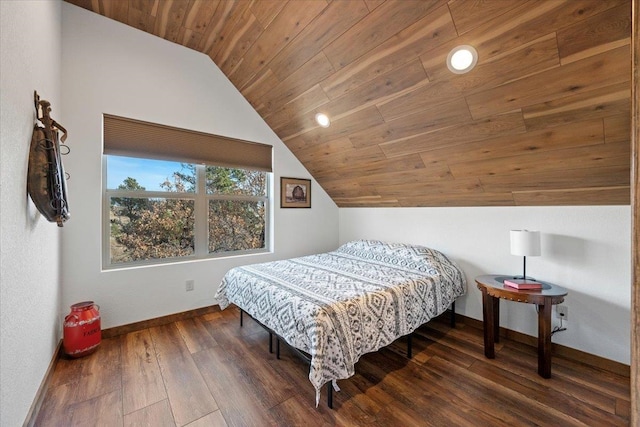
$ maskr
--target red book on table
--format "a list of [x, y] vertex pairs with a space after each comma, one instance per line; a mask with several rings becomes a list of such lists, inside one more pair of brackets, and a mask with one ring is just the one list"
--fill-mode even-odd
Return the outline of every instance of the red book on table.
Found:
[[504, 280], [504, 285], [514, 288], [519, 289], [541, 289], [543, 284], [532, 280], [514, 279], [510, 279], [508, 280]]

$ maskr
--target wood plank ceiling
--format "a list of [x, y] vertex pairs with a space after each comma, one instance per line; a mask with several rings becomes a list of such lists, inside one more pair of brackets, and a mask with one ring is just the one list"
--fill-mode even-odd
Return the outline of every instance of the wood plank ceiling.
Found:
[[[339, 206], [445, 206], [630, 204], [631, 0], [275, 0], [65, 0], [79, 6], [204, 53], [210, 57], [305, 166]], [[469, 74], [452, 74], [444, 64], [451, 49], [464, 43], [478, 50], [478, 64]], [[333, 122], [329, 128], [320, 128], [314, 121], [315, 112], [326, 112]]]

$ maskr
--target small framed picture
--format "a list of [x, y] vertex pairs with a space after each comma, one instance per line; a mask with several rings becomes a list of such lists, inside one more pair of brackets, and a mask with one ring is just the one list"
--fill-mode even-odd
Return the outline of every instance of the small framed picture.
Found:
[[281, 208], [311, 208], [311, 179], [302, 179], [281, 177], [280, 181], [281, 203]]

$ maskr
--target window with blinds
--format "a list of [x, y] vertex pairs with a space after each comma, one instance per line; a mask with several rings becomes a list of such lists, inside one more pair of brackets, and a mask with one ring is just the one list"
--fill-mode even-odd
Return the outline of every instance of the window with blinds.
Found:
[[104, 152], [103, 266], [109, 268], [249, 253], [268, 251], [270, 198], [268, 181], [272, 170], [272, 149], [270, 145], [251, 142], [114, 116], [104, 115]]

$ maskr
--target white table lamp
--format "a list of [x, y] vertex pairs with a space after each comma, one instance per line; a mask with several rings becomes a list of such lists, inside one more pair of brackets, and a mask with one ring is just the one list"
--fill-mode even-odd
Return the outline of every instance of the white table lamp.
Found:
[[527, 279], [526, 274], [526, 256], [541, 256], [540, 235], [540, 231], [518, 230], [510, 230], [511, 253], [512, 255], [523, 256], [523, 274], [522, 279]]

